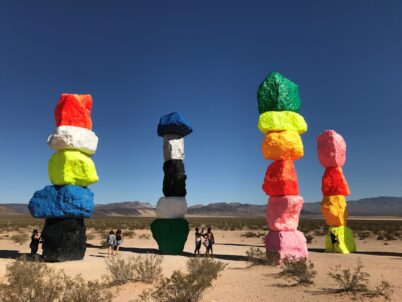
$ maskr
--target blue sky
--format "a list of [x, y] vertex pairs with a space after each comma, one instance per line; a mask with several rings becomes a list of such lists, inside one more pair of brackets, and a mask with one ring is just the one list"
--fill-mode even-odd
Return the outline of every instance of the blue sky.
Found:
[[309, 124], [309, 131], [302, 136], [305, 148], [305, 157], [296, 163], [301, 193], [307, 202], [321, 200], [321, 179], [324, 169], [319, 164], [316, 152], [316, 138], [324, 129], [334, 129], [343, 135], [348, 145], [347, 161], [344, 170], [352, 192], [350, 199], [382, 195], [402, 196], [402, 55], [402, 3], [398, 1], [191, 1], [0, 1], [0, 101], [1, 105], [0, 134], [0, 202], [28, 202], [34, 192], [48, 184], [47, 162], [53, 151], [46, 146], [47, 137], [55, 128], [53, 111], [61, 93], [91, 93], [94, 101], [92, 114], [94, 130], [101, 140], [94, 158], [100, 178], [99, 184], [91, 186], [96, 195], [96, 203], [137, 200], [155, 203], [162, 194], [163, 171], [162, 140], [156, 134], [158, 119], [163, 114], [178, 110], [192, 125], [195, 132], [185, 138], [188, 204], [220, 202], [266, 203], [268, 198], [260, 188], [269, 162], [263, 159], [260, 148], [263, 135], [257, 128], [258, 115], [256, 92], [259, 84], [270, 71], [278, 71], [299, 84], [302, 101], [301, 113]]

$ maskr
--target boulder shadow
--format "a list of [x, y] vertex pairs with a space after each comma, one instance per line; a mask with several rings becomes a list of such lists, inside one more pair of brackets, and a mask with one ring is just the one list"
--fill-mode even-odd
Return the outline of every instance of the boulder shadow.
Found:
[[16, 250], [0, 250], [0, 258], [3, 259], [15, 259], [20, 257], [24, 255], [29, 255], [31, 254], [21, 253]]

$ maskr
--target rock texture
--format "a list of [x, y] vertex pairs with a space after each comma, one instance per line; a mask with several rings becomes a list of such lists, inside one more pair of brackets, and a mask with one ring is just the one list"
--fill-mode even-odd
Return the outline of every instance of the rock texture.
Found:
[[326, 130], [317, 137], [317, 147], [318, 157], [321, 164], [324, 168], [331, 167], [341, 167], [345, 164], [346, 158], [346, 144], [342, 136], [337, 133], [333, 130]]
[[156, 216], [159, 218], [169, 219], [184, 218], [187, 211], [187, 203], [185, 197], [163, 197], [161, 198], [160, 198], [157, 204], [156, 211]]
[[175, 196], [182, 197], [186, 197], [186, 176], [183, 161], [179, 160], [171, 160], [165, 162], [163, 166], [164, 173], [163, 188], [163, 192], [166, 197]]
[[267, 133], [262, 143], [262, 151], [264, 159], [276, 161], [284, 159], [287, 160], [292, 160], [294, 161], [299, 159], [304, 156], [303, 144], [300, 136], [297, 132], [293, 131], [281, 131], [279, 132], [271, 132]]
[[322, 194], [326, 196], [338, 195], [342, 195], [346, 196], [350, 195], [350, 192], [348, 184], [342, 170], [342, 168], [338, 167], [332, 167], [330, 168], [326, 168], [324, 174], [322, 178]]
[[270, 230], [277, 231], [296, 231], [299, 223], [299, 219], [302, 206], [304, 202], [302, 197], [297, 195], [287, 195], [289, 196], [270, 197], [266, 210], [267, 223]]
[[189, 227], [188, 222], [184, 219], [155, 219], [151, 224], [151, 230], [154, 238], [157, 242], [159, 247], [160, 252], [164, 254], [169, 254], [176, 255], [181, 254], [184, 248], [185, 243], [187, 239], [189, 231]]
[[55, 110], [55, 115], [56, 123], [57, 127], [65, 125], [86, 128], [90, 130], [92, 129], [92, 122], [90, 114], [90, 111], [92, 107], [92, 99], [91, 95], [87, 94], [80, 95], [78, 94], [62, 94], [58, 103]]
[[43, 244], [43, 253], [42, 253], [44, 261], [49, 262], [58, 262], [76, 260], [80, 260], [84, 258], [86, 247], [86, 228], [83, 219], [69, 218], [56, 219], [46, 219], [44, 228], [42, 232]]
[[180, 135], [172, 134], [167, 134], [164, 136], [163, 151], [164, 159], [165, 161], [176, 160], [184, 160], [184, 139]]
[[281, 261], [288, 256], [292, 256], [296, 258], [308, 258], [308, 253], [305, 236], [299, 231], [289, 231], [283, 232], [269, 231], [268, 235], [265, 238], [265, 244], [267, 252], [275, 252], [279, 253], [280, 259]]
[[181, 136], [184, 137], [189, 134], [193, 132], [192, 128], [184, 119], [179, 113], [175, 112], [168, 114], [161, 117], [159, 122], [157, 131], [158, 135], [162, 137], [166, 135], [167, 134], [176, 134]]
[[289, 160], [279, 160], [281, 161], [276, 161], [269, 165], [267, 169], [264, 181], [262, 188], [265, 193], [270, 196], [298, 195], [299, 195], [298, 182], [297, 175], [294, 166], [293, 161]]
[[34, 195], [30, 201], [28, 207], [32, 216], [36, 218], [61, 218], [66, 217], [85, 218], [89, 218], [92, 214], [94, 206], [94, 195], [90, 189], [77, 186], [72, 186], [68, 185], [66, 186], [47, 186], [43, 189], [35, 192]]
[[307, 131], [307, 124], [302, 116], [294, 112], [288, 111], [269, 111], [260, 115], [259, 121], [258, 123], [258, 127], [261, 132], [265, 134], [268, 132], [277, 131], [284, 131], [286, 130], [291, 131], [295, 131], [301, 134]]
[[346, 221], [348, 217], [347, 206], [345, 197], [342, 195], [337, 195], [335, 196], [324, 196], [323, 200], [320, 205], [321, 211], [326, 221], [327, 225], [332, 226], [342, 226], [346, 225]]
[[68, 149], [77, 150], [87, 154], [88, 155], [93, 155], [96, 151], [98, 142], [98, 138], [95, 133], [88, 129], [79, 127], [71, 126], [60, 126], [49, 136], [47, 142], [49, 146], [56, 151], [60, 151]]
[[257, 94], [258, 103], [258, 107], [260, 114], [264, 113], [268, 111], [291, 111], [298, 112], [301, 105], [301, 101], [299, 96], [298, 85], [293, 82], [280, 74], [276, 72], [272, 72], [266, 77], [260, 85]]
[[74, 150], [64, 150], [53, 154], [49, 161], [48, 170], [50, 181], [55, 185], [76, 185], [85, 187], [98, 181], [98, 178], [95, 166], [91, 158], [82, 152]]
[[[328, 234], [326, 238], [325, 246], [326, 252], [334, 252], [346, 254], [356, 252], [356, 247], [355, 242], [352, 231], [349, 227], [345, 226], [340, 226], [336, 227], [329, 227]], [[332, 232], [334, 234], [337, 242], [334, 244], [332, 244], [331, 235]]]

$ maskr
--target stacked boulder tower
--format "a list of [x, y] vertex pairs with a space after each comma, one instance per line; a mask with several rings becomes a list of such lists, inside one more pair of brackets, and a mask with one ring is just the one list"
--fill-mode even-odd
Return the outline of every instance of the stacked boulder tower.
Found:
[[55, 110], [56, 129], [48, 138], [48, 146], [56, 151], [51, 157], [48, 163], [48, 174], [52, 185], [47, 186], [43, 189], [35, 192], [28, 205], [31, 215], [36, 218], [45, 218], [45, 224], [42, 232], [43, 246], [43, 260], [50, 262], [57, 262], [83, 259], [86, 248], [86, 229], [83, 218], [89, 218], [92, 214], [94, 206], [94, 195], [88, 186], [98, 181], [95, 165], [91, 157], [97, 150], [98, 138], [92, 130], [92, 122], [90, 114], [92, 106], [92, 95], [62, 94]]
[[163, 188], [164, 197], [160, 198], [157, 204], [156, 211], [157, 219], [151, 223], [151, 230], [154, 238], [157, 242], [161, 253], [176, 255], [182, 253], [189, 233], [189, 226], [185, 216], [187, 210], [186, 193], [186, 181], [187, 177], [185, 173], [184, 162], [184, 137], [188, 135], [193, 131], [191, 127], [178, 112], [174, 112], [161, 117], [157, 129], [158, 136], [163, 137], [163, 150], [164, 162], [163, 169], [164, 173]]
[[297, 85], [277, 72], [269, 73], [260, 85], [257, 93], [258, 105], [260, 115], [258, 125], [259, 130], [265, 135], [262, 145], [262, 151], [264, 159], [274, 161], [267, 168], [262, 189], [270, 197], [266, 209], [266, 215], [269, 231], [265, 239], [267, 253], [271, 252], [277, 254], [280, 261], [289, 256], [297, 258], [307, 258], [308, 254], [306, 240], [303, 234], [297, 230], [302, 206], [304, 202], [303, 198], [299, 195], [298, 180], [293, 162], [304, 156], [303, 144], [300, 135], [307, 131], [307, 125], [303, 117], [298, 113], [301, 103]]
[[346, 160], [346, 144], [342, 136], [337, 133], [333, 130], [326, 130], [317, 137], [317, 147], [318, 157], [321, 164], [326, 169], [322, 178], [322, 189], [323, 199], [320, 206], [322, 214], [325, 218], [326, 222], [329, 227], [325, 245], [326, 252], [334, 252], [347, 254], [356, 251], [356, 247], [352, 230], [347, 225], [347, 220], [348, 216], [347, 205], [345, 196], [350, 195], [350, 190], [342, 169]]

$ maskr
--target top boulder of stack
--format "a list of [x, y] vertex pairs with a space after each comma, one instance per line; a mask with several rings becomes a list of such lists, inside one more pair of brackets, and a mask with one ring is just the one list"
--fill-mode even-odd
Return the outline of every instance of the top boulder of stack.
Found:
[[87, 94], [62, 94], [56, 107], [55, 111], [55, 115], [56, 123], [57, 127], [62, 126], [74, 126], [84, 128], [91, 130], [92, 128], [92, 122], [91, 118], [90, 113], [92, 106], [92, 99], [91, 95]]
[[277, 72], [273, 72], [267, 75], [267, 76], [260, 85], [257, 94], [259, 112], [262, 114], [268, 111], [289, 111], [298, 112], [301, 106], [301, 102], [299, 94], [298, 85]]
[[175, 134], [179, 135], [183, 137], [193, 132], [192, 128], [184, 119], [179, 113], [175, 112], [165, 115], [163, 115], [160, 119], [157, 130], [158, 136], [162, 137], [167, 134]]

